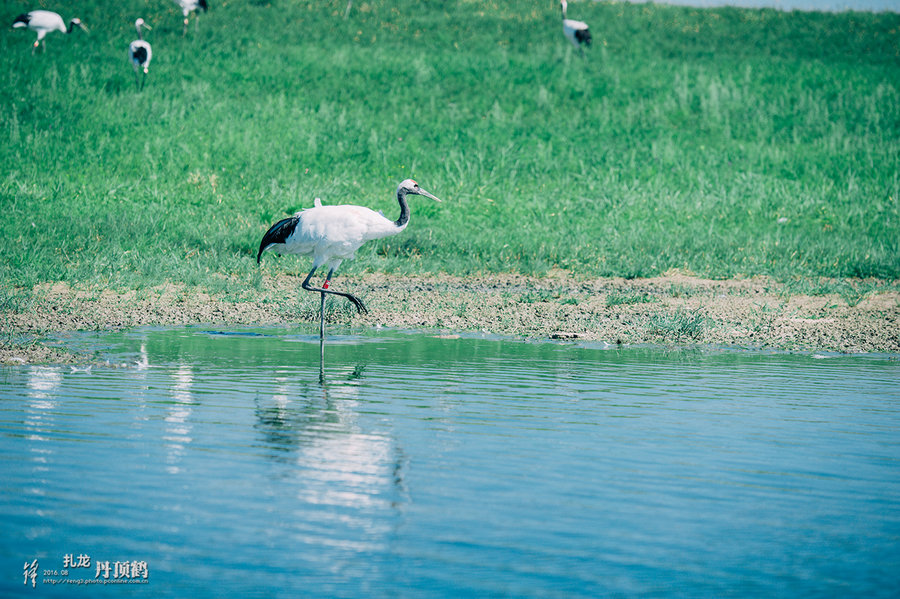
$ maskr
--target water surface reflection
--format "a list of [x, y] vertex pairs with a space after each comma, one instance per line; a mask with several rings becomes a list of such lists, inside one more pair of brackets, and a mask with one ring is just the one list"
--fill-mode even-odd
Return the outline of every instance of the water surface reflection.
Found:
[[[468, 338], [450, 340], [400, 332], [332, 332], [322, 365], [317, 335], [273, 329], [228, 332], [188, 328], [80, 336], [69, 343], [97, 351], [119, 367], [76, 372], [58, 367], [20, 367], [0, 370], [3, 482], [0, 554], [8, 571], [18, 572], [26, 560], [60, 568], [64, 554], [83, 551], [98, 559], [147, 561], [153, 596], [286, 596], [572, 596], [672, 594], [806, 595], [883, 594], [894, 585], [900, 533], [900, 365], [890, 357], [842, 357], [713, 351], [613, 350]], [[0, 592], [9, 596], [20, 588], [5, 581]]]

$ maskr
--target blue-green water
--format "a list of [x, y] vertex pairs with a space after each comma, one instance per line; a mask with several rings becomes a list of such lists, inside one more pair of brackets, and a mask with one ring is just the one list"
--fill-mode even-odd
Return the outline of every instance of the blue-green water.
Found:
[[[791, 355], [708, 350], [610, 349], [471, 338], [447, 339], [394, 331], [333, 331], [325, 350], [324, 382], [320, 382], [319, 342], [305, 330], [255, 329], [232, 334], [189, 328], [80, 336], [66, 343], [98, 351], [118, 367], [94, 367], [88, 372], [48, 366], [0, 368], [0, 566], [1, 596], [304, 597], [664, 596], [897, 597], [900, 586], [900, 364], [890, 357]], [[146, 564], [147, 582], [79, 589], [75, 583], [142, 581]], [[24, 575], [35, 564], [35, 587]]]

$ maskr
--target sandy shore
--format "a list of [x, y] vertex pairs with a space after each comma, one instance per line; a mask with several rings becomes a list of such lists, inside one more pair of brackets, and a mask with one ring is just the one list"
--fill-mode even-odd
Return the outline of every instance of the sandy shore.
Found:
[[[838, 293], [813, 296], [790, 294], [788, 288], [766, 279], [707, 280], [678, 274], [649, 279], [573, 279], [560, 276], [536, 278], [514, 275], [461, 277], [376, 275], [338, 277], [333, 288], [351, 291], [367, 302], [368, 314], [357, 314], [345, 300], [330, 299], [326, 309], [328, 324], [341, 326], [418, 328], [440, 332], [474, 330], [535, 339], [573, 339], [621, 344], [711, 345], [809, 351], [900, 353], [900, 293], [891, 290], [861, 295]], [[194, 324], [249, 325], [308, 324], [314, 328], [318, 319], [318, 296], [301, 290], [297, 276], [264, 277], [261, 288], [223, 295], [171, 284], [150, 289], [123, 291], [73, 288], [63, 283], [47, 284], [30, 291], [21, 302], [8, 302], [0, 311], [0, 363], [78, 363], [91, 359], [42, 342], [44, 338], [71, 331]]]

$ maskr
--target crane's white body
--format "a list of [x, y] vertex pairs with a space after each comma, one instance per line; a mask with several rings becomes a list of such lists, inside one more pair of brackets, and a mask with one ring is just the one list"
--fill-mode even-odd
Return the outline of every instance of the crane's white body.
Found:
[[[174, 0], [177, 5], [181, 8], [184, 18], [184, 24], [183, 35], [186, 35], [188, 26], [190, 13], [198, 10], [207, 11], [208, 7], [206, 0]], [[199, 20], [197, 22], [199, 25]]]
[[588, 32], [589, 28], [587, 24], [581, 21], [569, 19], [563, 19], [563, 31], [565, 36], [576, 48], [580, 48], [582, 41], [581, 43], [577, 37], [578, 32]]
[[13, 24], [13, 28], [19, 28], [26, 27], [37, 33], [37, 40], [42, 41], [48, 33], [55, 31], [67, 33], [66, 23], [60, 15], [54, 12], [43, 10], [37, 10], [27, 13], [28, 21], [19, 21]]
[[45, 10], [34, 10], [19, 16], [13, 24], [13, 28], [27, 28], [37, 33], [37, 38], [33, 45], [33, 52], [42, 41], [45, 45], [44, 39], [48, 33], [57, 31], [65, 34], [71, 32], [76, 25], [86, 31], [87, 30], [78, 18], [73, 18], [70, 22], [68, 28], [62, 17], [58, 14], [54, 12]]
[[147, 73], [152, 57], [152, 47], [148, 42], [139, 39], [131, 42], [129, 46], [129, 58], [136, 73], [142, 69], [144, 73]]
[[138, 35], [138, 39], [131, 42], [129, 46], [129, 58], [135, 73], [136, 81], [136, 85], [140, 91], [143, 86], [143, 80], [139, 80], [139, 73], [142, 69], [145, 78], [148, 72], [150, 63], [152, 59], [152, 46], [142, 38], [143, 33], [141, 29], [145, 28], [149, 30], [153, 29], [143, 21], [142, 17], [135, 21], [135, 26]]
[[577, 48], [582, 49], [582, 45], [591, 45], [591, 36], [588, 25], [584, 22], [566, 18], [567, 4], [566, 0], [561, 0], [561, 6], [563, 18], [562, 23], [564, 36]]
[[199, 0], [174, 0], [176, 4], [180, 7], [185, 17], [188, 17], [190, 13], [199, 9], [206, 10], [207, 6], [206, 2], [202, 2]]
[[[397, 198], [401, 211], [399, 218], [393, 222], [381, 213], [362, 206], [350, 205], [324, 206], [317, 197], [313, 208], [303, 210], [272, 225], [263, 237], [256, 257], [259, 264], [263, 253], [271, 249], [279, 253], [286, 253], [312, 257], [313, 261], [312, 268], [302, 285], [305, 290], [322, 292], [323, 307], [325, 294], [339, 295], [351, 301], [360, 312], [365, 312], [365, 307], [361, 300], [352, 294], [328, 289], [332, 274], [344, 260], [353, 259], [357, 250], [368, 241], [398, 234], [406, 228], [409, 220], [409, 209], [405, 198], [409, 194], [426, 196], [436, 201], [440, 200], [420, 187], [414, 180], [406, 179], [397, 187]], [[324, 265], [330, 269], [322, 287], [312, 287], [309, 282], [316, 270]], [[324, 314], [321, 310], [320, 335], [324, 335]]]
[[301, 211], [293, 215], [299, 220], [293, 232], [281, 247], [271, 247], [280, 253], [288, 253], [312, 257], [315, 268], [325, 265], [330, 269], [337, 269], [342, 261], [353, 259], [357, 250], [366, 242], [400, 233], [406, 228], [408, 222], [398, 225], [381, 214], [365, 207], [353, 205], [338, 205], [334, 206], [318, 206]]

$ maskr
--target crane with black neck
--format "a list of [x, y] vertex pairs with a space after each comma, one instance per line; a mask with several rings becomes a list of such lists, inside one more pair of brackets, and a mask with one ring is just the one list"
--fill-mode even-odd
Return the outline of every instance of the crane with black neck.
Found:
[[[335, 271], [343, 261], [353, 259], [357, 250], [368, 241], [399, 234], [408, 226], [410, 216], [407, 195], [420, 195], [439, 202], [442, 201], [422, 188], [413, 179], [406, 179], [398, 185], [396, 195], [400, 210], [399, 218], [393, 221], [382, 214], [366, 207], [354, 205], [323, 205], [319, 202], [312, 208], [303, 210], [272, 225], [263, 237], [258, 250], [257, 261], [259, 265], [263, 253], [269, 250], [284, 254], [296, 254], [313, 258], [312, 267], [301, 286], [305, 290], [321, 293], [320, 316], [320, 338], [324, 338], [324, 303], [326, 294], [344, 297], [356, 307], [360, 314], [367, 311], [363, 301], [351, 293], [330, 289], [330, 283]], [[315, 287], [310, 282], [317, 269], [323, 266], [328, 267], [328, 273], [321, 287]]]

